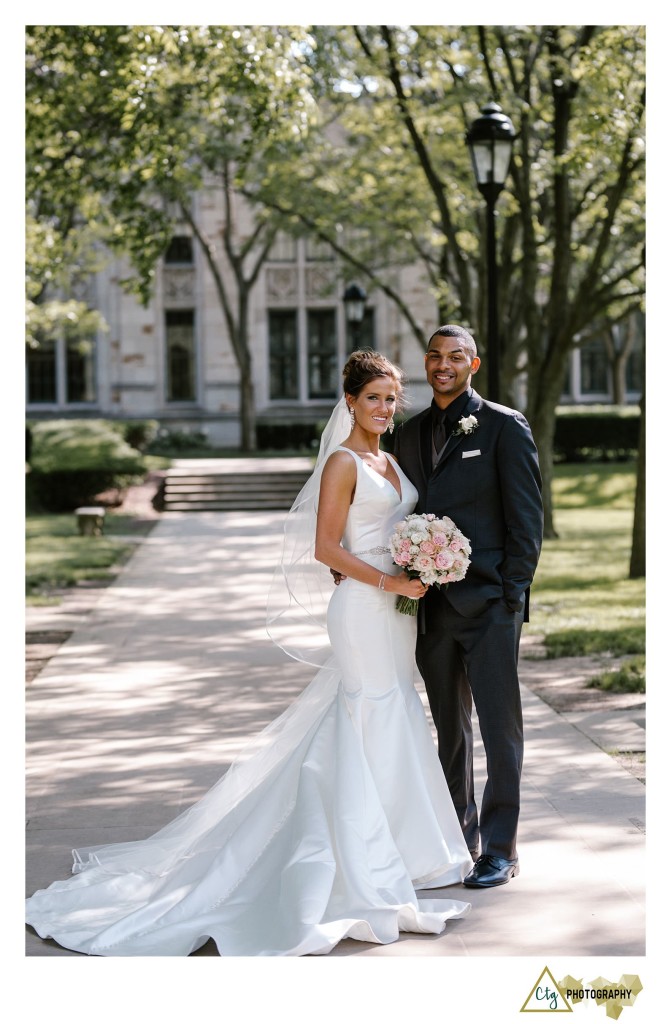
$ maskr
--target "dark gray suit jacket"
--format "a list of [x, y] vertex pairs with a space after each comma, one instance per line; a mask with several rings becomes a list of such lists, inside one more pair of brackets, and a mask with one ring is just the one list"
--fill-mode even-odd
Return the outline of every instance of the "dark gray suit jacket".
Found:
[[397, 427], [394, 439], [396, 456], [403, 470], [415, 485], [420, 495], [416, 511], [449, 516], [469, 539], [472, 547], [471, 562], [464, 580], [450, 584], [444, 592], [447, 599], [461, 614], [470, 617], [482, 614], [493, 599], [502, 599], [510, 609], [524, 609], [528, 621], [528, 594], [540, 554], [543, 529], [541, 481], [537, 450], [527, 421], [520, 412], [483, 400], [472, 388], [462, 417], [474, 415], [479, 423], [473, 433], [450, 437], [435, 471], [431, 467], [431, 415], [430, 407]]

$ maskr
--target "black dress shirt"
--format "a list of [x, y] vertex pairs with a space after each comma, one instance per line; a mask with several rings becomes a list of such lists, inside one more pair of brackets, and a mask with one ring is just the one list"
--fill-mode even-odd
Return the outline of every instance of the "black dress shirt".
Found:
[[464, 411], [466, 405], [471, 395], [471, 389], [469, 388], [449, 405], [444, 411], [439, 408], [434, 399], [431, 404], [432, 433], [433, 443], [432, 462], [435, 467], [443, 448], [456, 426]]

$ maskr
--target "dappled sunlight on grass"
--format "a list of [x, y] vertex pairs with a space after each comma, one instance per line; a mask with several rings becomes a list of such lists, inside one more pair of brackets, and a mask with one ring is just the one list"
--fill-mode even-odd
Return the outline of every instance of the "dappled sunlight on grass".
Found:
[[[590, 472], [585, 468], [584, 481], [592, 502], [595, 490], [610, 496], [616, 507], [595, 502], [596, 507], [584, 507], [576, 501], [573, 508], [562, 492], [562, 479], [557, 484], [559, 495], [555, 517], [559, 538], [544, 541], [539, 565], [532, 589], [532, 629], [537, 633], [574, 628], [593, 629], [615, 629], [643, 623], [645, 615], [645, 580], [628, 580], [633, 521], [633, 495], [626, 482], [633, 476], [616, 469], [610, 469], [611, 477], [601, 471], [609, 467], [590, 467]], [[573, 472], [582, 467], [570, 467]]]
[[615, 509], [632, 509], [636, 483], [636, 466], [632, 463], [591, 464], [562, 464], [554, 467], [553, 493], [555, 508], [590, 508], [607, 507]]

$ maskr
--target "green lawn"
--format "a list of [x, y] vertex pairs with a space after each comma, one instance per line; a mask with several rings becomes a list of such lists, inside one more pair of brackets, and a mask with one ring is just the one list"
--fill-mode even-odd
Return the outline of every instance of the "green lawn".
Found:
[[79, 535], [74, 514], [28, 514], [26, 521], [26, 595], [29, 603], [41, 603], [52, 589], [72, 586], [82, 581], [108, 580], [114, 577], [119, 566], [130, 556], [136, 545], [123, 537], [133, 531], [133, 519], [128, 516], [108, 513], [105, 519], [104, 534], [99, 537], [83, 537]]
[[530, 631], [548, 636], [570, 630], [585, 634], [591, 631], [615, 631], [619, 634], [630, 632], [634, 648], [630, 653], [638, 653], [645, 620], [645, 580], [628, 580], [635, 483], [635, 464], [614, 464], [557, 465], [553, 491], [555, 506], [555, 525], [560, 538], [545, 541], [532, 591]]

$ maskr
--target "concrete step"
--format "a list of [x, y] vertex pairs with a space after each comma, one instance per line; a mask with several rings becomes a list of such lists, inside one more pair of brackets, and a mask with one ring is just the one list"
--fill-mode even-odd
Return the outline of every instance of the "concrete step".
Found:
[[201, 499], [197, 497], [185, 496], [177, 498], [165, 498], [163, 504], [163, 511], [260, 511], [289, 510], [293, 503], [294, 497], [273, 496], [272, 498], [257, 498], [248, 495], [243, 497]]
[[167, 472], [163, 483], [161, 499], [164, 511], [223, 511], [288, 510], [310, 474], [309, 470], [262, 471], [256, 473], [252, 469], [239, 472], [217, 470], [195, 472], [184, 469], [172, 469]]
[[203, 481], [226, 482], [234, 482], [240, 484], [245, 484], [253, 482], [303, 482], [308, 478], [309, 473], [296, 471], [272, 473], [222, 473], [218, 472], [208, 473], [188, 473], [169, 470], [166, 474], [166, 480], [182, 483]]
[[195, 492], [228, 494], [233, 493], [255, 493], [260, 494], [270, 491], [278, 491], [284, 493], [296, 493], [301, 487], [302, 483], [255, 483], [251, 482], [244, 484], [209, 482], [201, 482], [189, 484], [166, 482], [166, 491], [174, 494]]
[[185, 480], [166, 478], [166, 486], [174, 490], [183, 490], [203, 488], [225, 490], [234, 490], [251, 489], [258, 490], [280, 488], [284, 490], [299, 489], [305, 482], [303, 478], [295, 480], [269, 480], [252, 478], [248, 480], [235, 480], [210, 478], [212, 479]]

